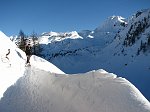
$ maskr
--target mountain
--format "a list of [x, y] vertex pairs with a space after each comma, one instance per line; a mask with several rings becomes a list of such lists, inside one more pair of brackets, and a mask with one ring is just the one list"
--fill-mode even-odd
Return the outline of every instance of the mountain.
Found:
[[95, 29], [95, 32], [112, 32], [117, 33], [119, 29], [120, 30], [123, 29], [127, 24], [127, 20], [124, 18], [120, 16], [112, 16], [108, 18], [107, 19], [107, 20], [103, 22], [103, 24], [99, 26], [99, 27]]
[[[132, 112], [150, 112], [150, 104], [149, 102], [134, 85], [125, 79], [117, 76], [115, 74], [109, 73], [104, 70], [100, 69], [95, 71], [95, 70], [82, 74], [66, 74], [54, 65], [43, 59], [39, 57], [33, 55], [30, 60], [31, 66], [25, 68], [25, 63], [26, 57], [24, 52], [17, 48], [15, 44], [11, 42], [9, 38], [4, 34], [0, 31], [0, 43], [1, 41], [0, 48], [5, 51], [0, 54], [1, 58], [0, 65], [0, 92], [1, 96], [0, 101], [0, 112], [45, 112], [50, 112], [48, 111], [57, 112], [79, 112], [83, 111], [100, 112]], [[7, 57], [3, 56], [6, 50], [10, 48], [9, 61], [5, 62], [3, 60]]]
[[81, 38], [82, 40], [82, 37], [78, 35], [79, 34], [75, 31], [62, 33], [63, 32], [56, 33], [58, 32], [51, 32], [53, 31], [46, 33], [46, 32], [42, 34], [40, 38], [39, 37], [40, 44], [46, 44], [56, 42], [62, 41], [68, 39], [80, 39]]
[[[96, 55], [105, 47], [111, 43], [114, 39], [117, 33], [124, 29], [127, 24], [126, 20], [123, 18], [119, 16], [114, 16], [107, 18], [107, 19], [103, 24], [103, 25], [98, 27], [94, 30], [93, 31], [85, 30], [78, 33], [76, 31], [63, 33], [51, 32], [47, 33], [43, 33], [41, 37], [39, 39], [41, 45], [40, 46], [42, 51], [40, 56], [51, 62], [67, 73], [76, 73], [83, 72], [91, 70], [96, 67], [93, 67], [93, 68], [87, 65], [86, 62], [88, 62], [91, 60], [95, 59]], [[78, 67], [80, 66], [86, 67], [84, 68]], [[92, 64], [91, 64], [92, 66], [94, 65]], [[67, 68], [69, 67], [70, 69]]]
[[[150, 90], [147, 85], [149, 83], [150, 75], [149, 76], [150, 70], [150, 65], [148, 61], [150, 58], [149, 48], [150, 48], [150, 9], [145, 9], [147, 10], [142, 10], [138, 11], [131, 17], [127, 20], [119, 16], [114, 16], [110, 17], [101, 25], [92, 31], [88, 30], [84, 30], [80, 32], [76, 33], [76, 38], [69, 37], [64, 35], [60, 37], [55, 35], [54, 38], [51, 34], [49, 35], [42, 35], [41, 37], [43, 40], [47, 38], [46, 43], [43, 42], [40, 46], [42, 51], [40, 56], [54, 64], [62, 70], [67, 73], [81, 73], [96, 69], [102, 68], [106, 70], [117, 74], [126, 78], [134, 84], [150, 101]], [[62, 34], [61, 32], [56, 34]], [[59, 37], [60, 39], [56, 38]]]
[[[142, 10], [140, 11], [139, 11], [131, 17], [130, 21], [128, 23], [127, 27], [123, 30], [117, 35], [115, 40], [112, 43], [102, 50], [101, 54], [98, 57], [103, 60], [99, 61], [102, 63], [98, 66], [101, 66], [102, 68], [117, 74], [126, 78], [138, 87], [139, 90], [149, 99], [150, 99], [149, 93], [150, 95], [150, 90], [148, 86], [146, 85], [149, 83], [150, 75], [149, 76], [150, 70], [150, 64], [148, 61], [150, 58], [150, 52], [149, 48], [150, 48], [149, 44], [150, 36], [150, 10]], [[135, 76], [136, 78], [136, 79], [134, 78]]]

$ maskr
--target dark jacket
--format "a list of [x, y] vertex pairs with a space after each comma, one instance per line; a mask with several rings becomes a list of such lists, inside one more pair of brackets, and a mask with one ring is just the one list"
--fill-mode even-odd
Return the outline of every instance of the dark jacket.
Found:
[[26, 47], [25, 51], [26, 55], [31, 55], [32, 54], [31, 51], [31, 46], [26, 46]]

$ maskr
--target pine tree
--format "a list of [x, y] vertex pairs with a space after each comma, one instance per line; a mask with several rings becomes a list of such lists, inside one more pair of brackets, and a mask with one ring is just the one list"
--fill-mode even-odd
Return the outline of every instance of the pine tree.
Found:
[[31, 35], [33, 42], [33, 53], [34, 55], [38, 55], [39, 53], [39, 48], [40, 50], [39, 45], [37, 34], [33, 31], [33, 33]]
[[143, 48], [143, 43], [141, 39], [141, 41], [140, 50], [144, 49]]
[[26, 42], [25, 41], [25, 37], [26, 37], [23, 31], [21, 30], [20, 29], [18, 37], [20, 38], [20, 42], [18, 46], [18, 47], [24, 51], [25, 50], [25, 46]]
[[143, 53], [146, 52], [146, 41], [143, 45]]
[[140, 49], [138, 47], [137, 55], [141, 54], [140, 53]]
[[149, 35], [147, 44], [150, 45], [150, 37]]

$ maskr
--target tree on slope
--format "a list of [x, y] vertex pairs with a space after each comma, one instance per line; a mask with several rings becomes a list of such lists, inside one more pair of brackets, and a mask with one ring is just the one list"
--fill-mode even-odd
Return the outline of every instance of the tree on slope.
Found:
[[26, 36], [25, 35], [23, 31], [21, 29], [19, 32], [18, 38], [19, 36], [20, 40], [18, 46], [18, 47], [24, 51], [25, 49], [26, 42], [25, 41]]
[[38, 55], [39, 53], [39, 44], [37, 35], [33, 30], [33, 34], [32, 32], [31, 36], [33, 43], [33, 53], [34, 55]]

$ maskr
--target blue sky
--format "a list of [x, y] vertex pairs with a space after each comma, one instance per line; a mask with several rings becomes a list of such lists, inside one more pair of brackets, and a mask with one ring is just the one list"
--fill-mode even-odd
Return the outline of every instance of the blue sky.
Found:
[[27, 34], [31, 34], [33, 31], [38, 33], [39, 35], [43, 32], [54, 31], [58, 32], [73, 31], [75, 30], [78, 31], [87, 29], [92, 30], [94, 29], [102, 23], [108, 17], [114, 15], [118, 15], [122, 16], [126, 18], [129, 17], [137, 11], [141, 9], [150, 8], [150, 0], [0, 0], [0, 30], [4, 32], [7, 36], [14, 35], [18, 35], [19, 30], [21, 29]]

